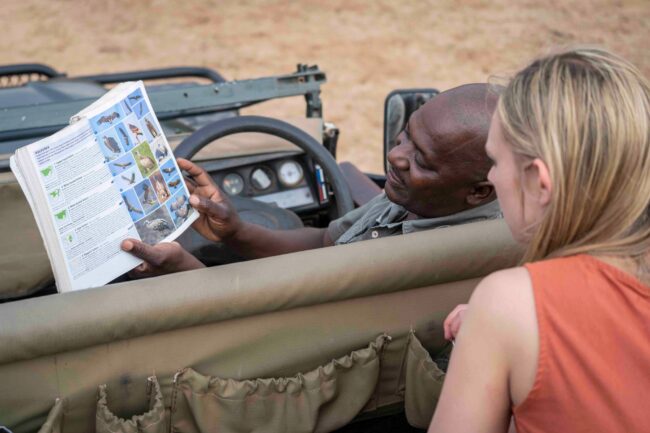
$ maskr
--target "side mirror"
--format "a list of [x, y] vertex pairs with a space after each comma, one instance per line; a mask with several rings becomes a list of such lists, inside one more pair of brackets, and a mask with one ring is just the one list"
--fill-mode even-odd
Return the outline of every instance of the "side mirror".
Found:
[[396, 139], [399, 133], [404, 129], [411, 114], [430, 99], [440, 93], [437, 89], [431, 88], [423, 88], [421, 89], [407, 89], [395, 90], [389, 93], [385, 99], [384, 112], [384, 169], [386, 174], [388, 167], [387, 155], [396, 144]]

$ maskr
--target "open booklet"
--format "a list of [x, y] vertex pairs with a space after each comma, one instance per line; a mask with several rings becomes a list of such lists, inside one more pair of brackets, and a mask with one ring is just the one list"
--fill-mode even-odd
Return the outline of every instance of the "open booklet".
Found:
[[199, 216], [190, 206], [188, 189], [148, 98], [142, 82], [121, 83], [88, 107], [71, 118], [70, 125], [55, 134], [20, 149], [11, 157], [10, 165], [33, 211], [52, 266], [58, 291], [64, 292], [102, 286], [141, 263], [138, 259], [120, 249], [120, 242], [128, 236], [150, 244], [174, 240]]

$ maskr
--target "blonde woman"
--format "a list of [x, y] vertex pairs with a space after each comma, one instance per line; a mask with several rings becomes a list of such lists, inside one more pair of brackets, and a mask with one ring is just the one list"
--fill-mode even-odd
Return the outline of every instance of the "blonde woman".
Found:
[[496, 189], [504, 217], [515, 239], [527, 245], [523, 266], [494, 273], [483, 280], [473, 294], [458, 336], [445, 385], [429, 432], [506, 432], [512, 414], [518, 432], [650, 432], [650, 189], [650, 87], [633, 65], [603, 50], [585, 48], [571, 50], [541, 58], [517, 74], [502, 93], [491, 126], [486, 149], [494, 164], [488, 177]]

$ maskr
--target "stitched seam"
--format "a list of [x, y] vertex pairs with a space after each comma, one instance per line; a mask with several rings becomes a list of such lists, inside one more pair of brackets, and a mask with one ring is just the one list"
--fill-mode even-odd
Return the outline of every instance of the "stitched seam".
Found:
[[406, 378], [406, 366], [409, 349], [411, 341], [414, 335], [414, 331], [412, 327], [409, 332], [404, 350], [402, 355], [402, 359], [400, 365], [400, 373], [398, 379], [397, 388], [394, 394], [401, 397], [405, 397]]

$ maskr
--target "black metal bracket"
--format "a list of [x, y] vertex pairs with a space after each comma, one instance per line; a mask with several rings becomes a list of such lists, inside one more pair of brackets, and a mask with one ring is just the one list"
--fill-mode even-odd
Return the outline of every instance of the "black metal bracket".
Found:
[[65, 77], [65, 74], [58, 71], [47, 65], [36, 63], [32, 63], [28, 64], [19, 64], [0, 66], [0, 88], [12, 87], [16, 87], [32, 81], [41, 81], [59, 77]]

